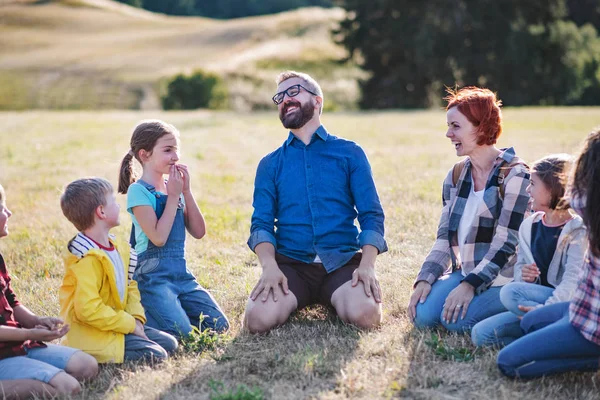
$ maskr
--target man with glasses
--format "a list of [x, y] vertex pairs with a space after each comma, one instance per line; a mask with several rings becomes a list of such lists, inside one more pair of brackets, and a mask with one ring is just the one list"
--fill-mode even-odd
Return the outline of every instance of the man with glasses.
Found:
[[[251, 293], [247, 303], [244, 325], [251, 332], [265, 332], [285, 322], [293, 311], [315, 303], [333, 306], [342, 320], [367, 329], [378, 325], [381, 320], [381, 291], [375, 272], [375, 260], [378, 254], [388, 250], [384, 235], [384, 215], [365, 153], [356, 143], [331, 135], [320, 122], [323, 105], [323, 93], [318, 83], [307, 74], [288, 71], [279, 75], [277, 92], [273, 97], [283, 126], [290, 131], [287, 139], [280, 148], [262, 159], [258, 167], [255, 182], [251, 231], [248, 245], [257, 254], [262, 270], [261, 277]], [[360, 234], [354, 222], [357, 217], [360, 225]]]

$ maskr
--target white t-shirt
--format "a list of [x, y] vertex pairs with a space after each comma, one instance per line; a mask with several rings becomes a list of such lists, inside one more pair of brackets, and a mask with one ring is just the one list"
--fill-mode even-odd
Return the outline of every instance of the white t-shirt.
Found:
[[123, 262], [117, 250], [114, 248], [112, 250], [103, 249], [110, 259], [113, 265], [115, 272], [116, 284], [121, 301], [123, 301], [126, 287], [126, 279]]
[[[483, 200], [485, 190], [475, 191], [472, 184], [470, 194], [469, 194], [459, 225], [457, 234], [458, 236], [458, 242], [461, 261], [464, 257], [463, 256], [464, 245], [467, 237], [472, 227], [478, 212], [478, 210]], [[464, 269], [463, 274], [464, 276]]]

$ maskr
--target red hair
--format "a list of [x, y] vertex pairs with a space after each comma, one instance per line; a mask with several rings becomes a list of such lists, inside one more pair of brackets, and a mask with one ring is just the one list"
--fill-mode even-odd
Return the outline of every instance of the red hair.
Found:
[[478, 138], [477, 145], [494, 145], [502, 132], [502, 114], [500, 108], [502, 104], [497, 98], [495, 93], [487, 89], [470, 86], [461, 89], [455, 88], [447, 88], [448, 96], [443, 98], [448, 102], [446, 110], [456, 107], [475, 127]]

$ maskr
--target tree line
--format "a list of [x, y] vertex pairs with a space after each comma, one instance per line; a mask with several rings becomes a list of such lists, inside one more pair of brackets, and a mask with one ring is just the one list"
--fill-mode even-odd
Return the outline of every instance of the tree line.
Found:
[[360, 108], [420, 108], [438, 105], [446, 86], [483, 85], [497, 92], [506, 105], [600, 105], [600, 1], [596, 0], [440, 0], [415, 1], [409, 0], [341, 0], [336, 2], [348, 11], [347, 16], [335, 33], [338, 41], [347, 48], [350, 57], [370, 73], [370, 78], [360, 83], [362, 95]]

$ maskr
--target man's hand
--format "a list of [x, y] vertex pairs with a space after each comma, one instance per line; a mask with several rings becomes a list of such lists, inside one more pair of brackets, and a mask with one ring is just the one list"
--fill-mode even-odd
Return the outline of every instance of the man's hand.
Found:
[[262, 292], [261, 301], [266, 302], [271, 291], [273, 294], [273, 299], [276, 303], [278, 301], [277, 294], [277, 288], [280, 284], [285, 295], [289, 294], [288, 283], [287, 279], [276, 263], [263, 266], [263, 271], [259, 280], [249, 296], [254, 302]]
[[540, 271], [535, 263], [531, 264], [523, 265], [522, 270], [522, 277], [523, 281], [530, 283], [532, 283], [536, 281], [540, 274]]
[[424, 303], [427, 297], [431, 290], [432, 285], [425, 281], [419, 281], [416, 286], [413, 292], [409, 301], [408, 308], [408, 312], [409, 318], [413, 321], [416, 317], [416, 308], [417, 302]]
[[[454, 289], [449, 294], [446, 299], [442, 313], [442, 319], [448, 323], [456, 323], [460, 314], [461, 319], [465, 318], [469, 305], [474, 296], [475, 290], [471, 285], [466, 282], [462, 282]], [[462, 309], [462, 316], [461, 314]]]
[[63, 319], [52, 317], [39, 317], [35, 326], [35, 328], [41, 329], [54, 330], [58, 330], [64, 323]]
[[145, 339], [148, 339], [148, 337], [146, 336], [142, 322], [136, 319], [136, 325], [134, 330], [132, 333], [132, 334]]
[[375, 271], [374, 266], [364, 265], [361, 263], [359, 267], [353, 272], [352, 279], [351, 283], [352, 287], [356, 287], [359, 281], [362, 281], [364, 285], [364, 290], [367, 297], [371, 297], [372, 294], [374, 299], [377, 303], [382, 303], [382, 295], [379, 283], [377, 279]]
[[60, 338], [66, 334], [70, 329], [69, 325], [64, 325], [58, 329], [52, 330], [45, 328], [38, 328], [28, 329], [28, 335], [30, 340], [43, 341], [51, 341]]

